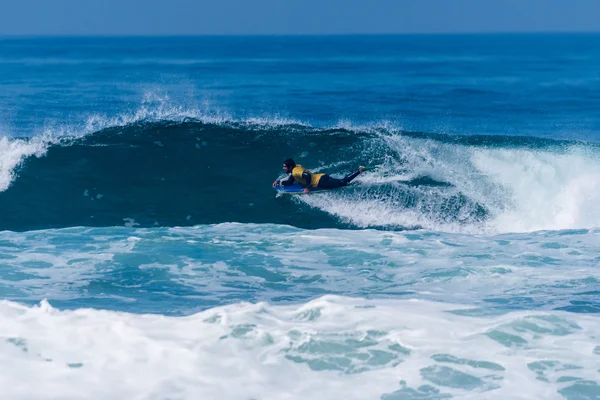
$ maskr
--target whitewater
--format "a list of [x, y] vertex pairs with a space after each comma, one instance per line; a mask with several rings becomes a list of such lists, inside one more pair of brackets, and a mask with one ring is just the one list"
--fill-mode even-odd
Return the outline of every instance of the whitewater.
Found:
[[[19, 38], [0, 40], [0, 398], [13, 399], [332, 399], [600, 399], [600, 270], [598, 266], [600, 227], [600, 117], [597, 113], [600, 57], [598, 35], [428, 36], [209, 38]], [[340, 177], [363, 165], [380, 165], [341, 190], [304, 196], [277, 196], [270, 183], [282, 175], [281, 162], [289, 156], [313, 171]]]

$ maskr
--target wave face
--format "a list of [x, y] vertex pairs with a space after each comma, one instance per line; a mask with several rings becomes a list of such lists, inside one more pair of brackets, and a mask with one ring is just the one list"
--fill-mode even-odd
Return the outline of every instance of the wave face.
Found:
[[[3, 139], [0, 143], [0, 217], [2, 228], [15, 231], [72, 226], [181, 226], [227, 222], [288, 224], [304, 228], [338, 227], [343, 228], [416, 229], [468, 232], [511, 232], [600, 226], [600, 213], [596, 206], [600, 197], [600, 153], [597, 145], [545, 139], [504, 136], [456, 136], [400, 131], [385, 127], [352, 127], [316, 128], [302, 124], [261, 121], [204, 122], [197, 119], [184, 119], [179, 121], [136, 122], [102, 129], [86, 136], [44, 142], [43, 138]], [[290, 156], [312, 170], [341, 176], [365, 164], [380, 164], [379, 170], [362, 175], [349, 187], [329, 193], [291, 198], [276, 196], [269, 184], [281, 174], [281, 162]]]

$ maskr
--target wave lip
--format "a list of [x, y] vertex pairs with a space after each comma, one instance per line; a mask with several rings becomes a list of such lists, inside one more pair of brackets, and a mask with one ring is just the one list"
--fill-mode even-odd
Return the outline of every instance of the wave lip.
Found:
[[0, 138], [0, 191], [6, 191], [15, 178], [15, 169], [28, 158], [34, 156], [39, 158], [45, 154], [50, 143], [50, 139], [43, 137], [37, 137], [30, 139], [12, 139], [5, 136]]

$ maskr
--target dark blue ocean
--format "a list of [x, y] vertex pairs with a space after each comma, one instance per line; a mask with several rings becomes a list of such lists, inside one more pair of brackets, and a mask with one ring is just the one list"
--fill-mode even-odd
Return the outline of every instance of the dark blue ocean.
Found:
[[[378, 399], [600, 399], [600, 34], [507, 34], [495, 35], [187, 37], [0, 37], [0, 399]], [[290, 157], [311, 170], [341, 177], [364, 165], [379, 165], [340, 190], [297, 196], [277, 195], [270, 183], [283, 176], [282, 161]]]

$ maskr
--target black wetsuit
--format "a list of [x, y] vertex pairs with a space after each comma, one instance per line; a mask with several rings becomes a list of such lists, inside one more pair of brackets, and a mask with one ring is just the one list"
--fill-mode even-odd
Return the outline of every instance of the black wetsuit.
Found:
[[[329, 189], [333, 189], [345, 186], [347, 185], [361, 173], [361, 171], [357, 171], [352, 173], [341, 179], [333, 178], [328, 175], [324, 175], [320, 178], [316, 188]], [[294, 184], [295, 180], [291, 174], [286, 180], [282, 180], [281, 183], [284, 186], [288, 186]], [[302, 175], [303, 179], [307, 182], [311, 182], [311, 174], [305, 171]]]

